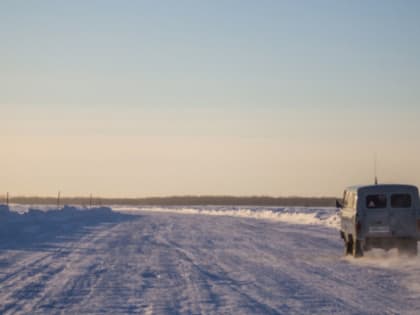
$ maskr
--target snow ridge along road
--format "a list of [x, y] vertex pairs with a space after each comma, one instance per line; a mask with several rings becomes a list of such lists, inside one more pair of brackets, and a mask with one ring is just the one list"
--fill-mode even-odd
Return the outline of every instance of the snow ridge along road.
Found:
[[122, 212], [133, 213], [137, 213], [140, 211], [185, 214], [197, 214], [213, 216], [226, 216], [246, 218], [259, 219], [293, 224], [314, 225], [322, 225], [339, 229], [339, 216], [336, 208], [316, 208], [294, 207], [232, 207], [214, 206], [177, 207], [168, 207], [164, 208], [160, 207], [127, 207], [115, 206], [113, 208]]
[[[89, 211], [70, 208], [64, 211], [34, 212], [24, 215], [13, 216], [0, 208], [0, 314], [243, 314], [417, 314], [420, 307], [420, 289], [417, 283], [420, 278], [420, 259], [398, 258], [394, 252], [386, 253], [378, 251], [358, 261], [342, 257], [342, 246], [336, 229], [319, 224], [300, 225], [241, 216], [204, 215], [157, 211], [144, 211], [125, 213], [117, 213], [104, 208]], [[207, 207], [202, 211], [213, 211]]]

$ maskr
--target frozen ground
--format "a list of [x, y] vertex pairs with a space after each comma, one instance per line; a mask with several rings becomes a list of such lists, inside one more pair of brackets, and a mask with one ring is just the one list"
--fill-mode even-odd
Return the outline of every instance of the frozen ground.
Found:
[[196, 207], [187, 209], [165, 208], [147, 208], [139, 209], [115, 207], [121, 213], [102, 208], [84, 211], [68, 207], [63, 211], [26, 211], [20, 207], [21, 214], [12, 214], [5, 208], [0, 208], [0, 314], [24, 313], [29, 314], [232, 314], [420, 314], [420, 259], [399, 258], [394, 251], [387, 253], [376, 251], [359, 260], [342, 257], [342, 247], [335, 224], [336, 216], [333, 209], [309, 209]]

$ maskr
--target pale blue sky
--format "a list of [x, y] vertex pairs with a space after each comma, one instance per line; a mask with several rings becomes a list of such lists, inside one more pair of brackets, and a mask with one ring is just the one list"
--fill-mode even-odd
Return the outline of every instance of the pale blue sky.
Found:
[[344, 185], [370, 182], [373, 154], [378, 153], [382, 178], [386, 181], [402, 181], [420, 185], [420, 168], [416, 160], [420, 152], [420, 126], [418, 122], [420, 111], [420, 2], [416, 1], [0, 1], [0, 128], [4, 151], [2, 164], [6, 166], [0, 189], [22, 194], [51, 194], [60, 188], [68, 194], [95, 193], [110, 196], [132, 196], [186, 194], [338, 195]]

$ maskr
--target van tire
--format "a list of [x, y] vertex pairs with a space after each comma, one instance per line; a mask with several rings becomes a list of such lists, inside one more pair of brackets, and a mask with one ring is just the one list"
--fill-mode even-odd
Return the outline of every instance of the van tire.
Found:
[[353, 254], [352, 253], [353, 243], [352, 239], [349, 239], [348, 242], [345, 238], [344, 240], [344, 254], [345, 256]]
[[363, 256], [363, 254], [362, 245], [360, 240], [355, 240], [357, 241], [352, 242], [352, 254], [354, 258], [358, 258]]

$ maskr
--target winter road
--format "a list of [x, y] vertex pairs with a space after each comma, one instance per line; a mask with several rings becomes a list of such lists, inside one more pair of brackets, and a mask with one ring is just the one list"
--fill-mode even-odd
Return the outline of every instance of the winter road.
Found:
[[0, 246], [0, 314], [297, 314], [420, 314], [420, 260], [409, 261], [380, 253], [357, 261], [342, 257], [342, 246], [336, 229], [313, 225], [298, 225], [235, 217], [143, 212], [139, 214], [93, 224], [68, 232], [62, 230], [34, 239], [19, 239]]

